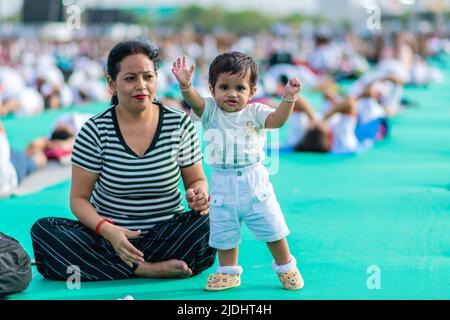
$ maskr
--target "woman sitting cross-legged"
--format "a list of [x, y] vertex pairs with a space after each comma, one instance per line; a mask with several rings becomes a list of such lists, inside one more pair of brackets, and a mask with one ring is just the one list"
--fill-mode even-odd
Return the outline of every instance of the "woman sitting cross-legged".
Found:
[[[146, 277], [188, 277], [202, 272], [214, 263], [216, 251], [209, 246], [208, 187], [201, 161], [202, 157], [195, 128], [187, 115], [182, 112], [163, 105], [154, 100], [157, 92], [157, 80], [158, 50], [142, 41], [128, 41], [117, 44], [109, 54], [107, 69], [109, 86], [114, 93], [111, 107], [87, 121], [78, 135], [73, 148], [72, 161], [72, 180], [70, 198], [71, 209], [78, 221], [60, 218], [44, 218], [37, 221], [30, 230], [38, 270], [45, 278], [62, 280], [70, 278], [70, 265], [79, 268], [82, 281], [125, 279], [133, 276]], [[182, 203], [182, 196], [179, 189], [180, 177], [185, 185], [187, 204], [191, 210], [185, 213]]]

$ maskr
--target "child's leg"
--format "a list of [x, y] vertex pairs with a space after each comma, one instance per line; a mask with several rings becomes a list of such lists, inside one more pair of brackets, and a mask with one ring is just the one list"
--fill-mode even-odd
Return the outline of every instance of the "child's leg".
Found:
[[288, 244], [286, 238], [273, 242], [267, 242], [267, 245], [277, 265], [283, 265], [289, 263], [290, 259], [290, 252]]
[[235, 247], [235, 248], [227, 250], [218, 250], [218, 254], [220, 266], [237, 266], [238, 264], [238, 247]]
[[219, 262], [219, 266], [217, 266], [216, 272], [219, 273], [236, 275], [240, 275], [242, 272], [242, 268], [238, 263], [238, 247], [235, 247], [235, 248], [227, 250], [222, 250], [218, 249]]
[[274, 258], [272, 266], [274, 270], [277, 274], [285, 289], [290, 290], [297, 290], [303, 288], [304, 284], [303, 279], [298, 269], [295, 257], [291, 255], [288, 244], [286, 238], [273, 242], [266, 242]]
[[224, 290], [239, 286], [241, 282], [240, 280], [240, 276], [242, 272], [242, 267], [238, 265], [238, 247], [227, 250], [222, 250], [218, 249], [219, 262], [219, 266], [217, 266], [216, 273], [209, 276], [207, 282], [205, 289], [208, 291], [217, 291]]

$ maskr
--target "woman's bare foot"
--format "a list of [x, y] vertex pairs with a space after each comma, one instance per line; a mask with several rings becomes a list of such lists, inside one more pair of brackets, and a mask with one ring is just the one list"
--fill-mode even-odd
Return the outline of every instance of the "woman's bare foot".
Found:
[[186, 278], [192, 276], [192, 271], [184, 261], [180, 260], [173, 259], [168, 261], [156, 262], [146, 262], [139, 265], [135, 271], [134, 275], [142, 277], [161, 278]]

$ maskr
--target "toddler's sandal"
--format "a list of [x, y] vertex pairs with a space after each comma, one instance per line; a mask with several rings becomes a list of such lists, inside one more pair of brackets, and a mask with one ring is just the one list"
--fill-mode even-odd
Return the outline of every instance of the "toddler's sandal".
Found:
[[298, 269], [297, 268], [295, 269], [287, 272], [279, 273], [277, 274], [284, 288], [284, 289], [291, 290], [298, 290], [303, 288], [304, 286], [304, 282], [302, 277]]
[[232, 274], [217, 273], [209, 275], [206, 286], [205, 285], [205, 290], [210, 291], [219, 291], [228, 289], [239, 286], [241, 282], [240, 281], [240, 274]]

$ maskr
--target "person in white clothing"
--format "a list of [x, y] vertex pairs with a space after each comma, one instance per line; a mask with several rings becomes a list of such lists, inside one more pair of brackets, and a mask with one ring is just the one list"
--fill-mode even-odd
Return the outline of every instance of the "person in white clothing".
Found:
[[0, 121], [0, 198], [8, 195], [17, 187], [18, 183], [18, 179], [16, 171], [11, 161], [10, 156], [10, 146], [3, 126]]
[[[1, 121], [0, 122], [0, 198], [7, 197], [18, 187], [25, 177], [29, 175], [45, 165], [46, 161], [45, 155], [41, 152], [36, 152], [29, 156], [22, 152], [11, 148], [5, 130]], [[0, 103], [0, 110], [2, 107]]]
[[0, 99], [3, 105], [0, 115], [14, 114], [16, 116], [29, 116], [41, 113], [44, 109], [44, 100], [37, 90], [34, 88], [26, 86], [25, 80], [18, 71], [9, 67], [0, 67], [0, 93], [2, 93], [2, 97]]
[[304, 121], [297, 123], [297, 130], [296, 136], [298, 140], [292, 147], [296, 151], [314, 152], [325, 153], [329, 152], [335, 154], [345, 154], [357, 152], [359, 147], [359, 142], [355, 134], [356, 120], [356, 99], [349, 97], [341, 99], [329, 96], [326, 107], [321, 116], [317, 114], [307, 100], [301, 97], [295, 103], [294, 110], [305, 115], [308, 120], [305, 127]]
[[257, 239], [266, 242], [274, 258], [273, 267], [285, 289], [292, 290], [302, 289], [304, 283], [296, 264], [296, 260], [290, 252], [286, 237], [289, 231], [269, 179], [268, 170], [260, 163], [264, 157], [265, 129], [280, 128], [287, 120], [291, 113], [301, 87], [301, 82], [297, 78], [290, 79], [286, 85], [283, 100], [276, 110], [262, 104], [249, 102], [255, 94], [258, 74], [257, 65], [251, 57], [239, 52], [228, 52], [216, 57], [209, 68], [209, 87], [212, 97], [204, 98], [191, 86], [195, 65], [188, 67], [185, 56], [174, 61], [172, 71], [179, 83], [180, 90], [185, 100], [192, 108], [193, 113], [200, 117], [205, 133], [207, 160], [214, 169], [211, 181], [210, 204], [210, 246], [218, 249], [219, 263], [216, 273], [209, 276], [205, 289], [209, 291], [223, 290], [239, 286], [242, 267], [238, 265], [238, 246], [241, 240], [240, 234], [242, 220], [251, 229]]

